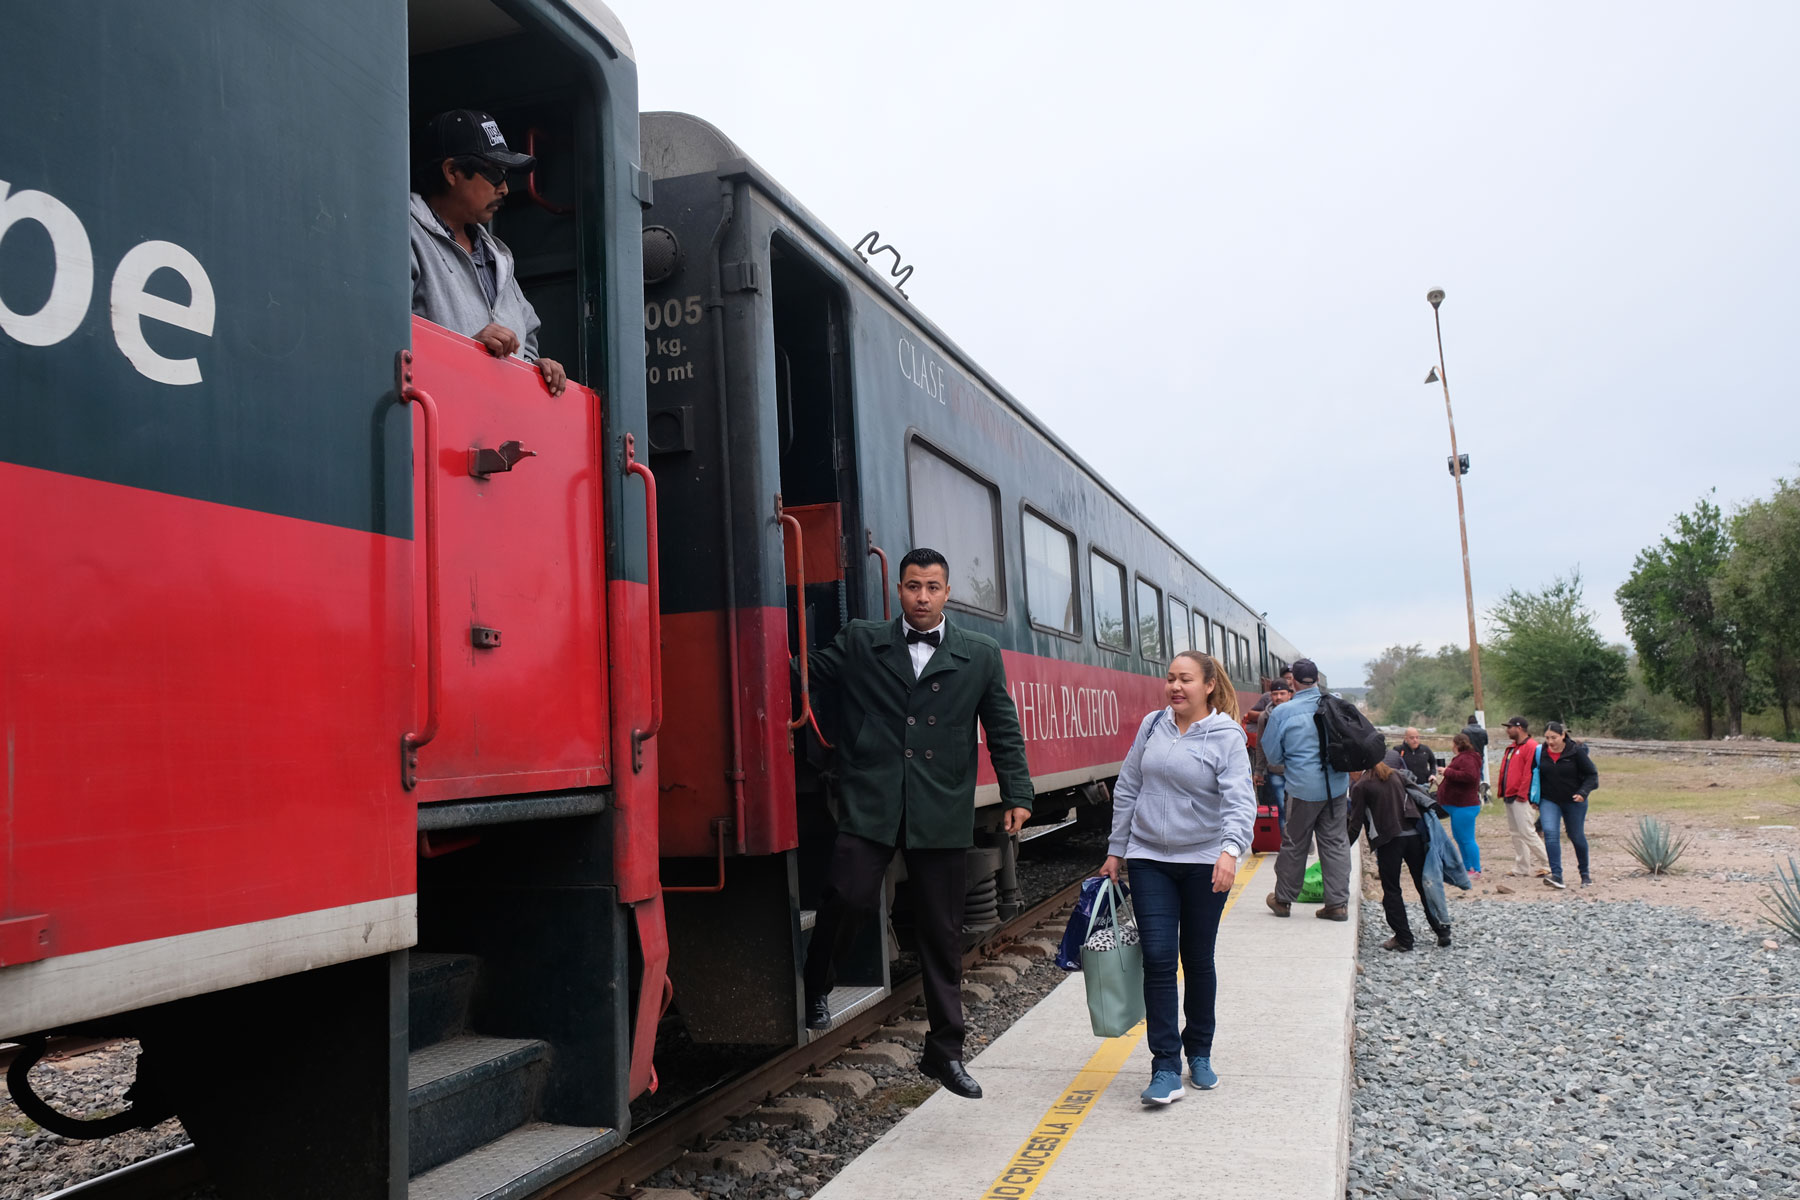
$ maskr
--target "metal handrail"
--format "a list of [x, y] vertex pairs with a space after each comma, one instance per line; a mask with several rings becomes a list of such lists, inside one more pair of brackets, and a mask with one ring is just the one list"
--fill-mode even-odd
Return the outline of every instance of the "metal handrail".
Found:
[[639, 476], [644, 483], [647, 531], [646, 543], [648, 566], [648, 601], [652, 663], [650, 673], [651, 695], [651, 723], [647, 729], [633, 728], [633, 773], [642, 771], [642, 745], [660, 732], [664, 710], [660, 616], [660, 559], [658, 535], [658, 504], [655, 478], [649, 467], [635, 458], [635, 438], [630, 432], [624, 435], [624, 468], [627, 473]]
[[418, 405], [423, 416], [425, 507], [424, 517], [426, 617], [427, 707], [425, 721], [421, 729], [404, 734], [401, 740], [403, 786], [409, 791], [415, 786], [418, 763], [418, 750], [436, 738], [440, 725], [442, 693], [442, 659], [439, 575], [439, 503], [438, 498], [439, 418], [434, 398], [412, 383], [412, 351], [403, 349], [397, 357], [397, 402]]
[[798, 520], [783, 510], [777, 496], [777, 518], [783, 525], [792, 529], [794, 536], [798, 635], [800, 647], [801, 699], [800, 713], [788, 724], [791, 731], [809, 723], [821, 744], [829, 748], [831, 744], [823, 737], [811, 705], [809, 661], [810, 657], [806, 610], [803, 530]]
[[[539, 190], [537, 179], [537, 164], [534, 160], [532, 168], [527, 177], [527, 192], [530, 199], [540, 207], [555, 215], [566, 215], [575, 211], [573, 207], [560, 205], [549, 201]], [[529, 128], [526, 135], [526, 153], [536, 159], [537, 155], [537, 139], [539, 132], [536, 128]]]
[[866, 530], [867, 542], [867, 554], [877, 556], [880, 562], [883, 621], [891, 619], [891, 594], [889, 584], [889, 560], [887, 554], [874, 543], [872, 530]]

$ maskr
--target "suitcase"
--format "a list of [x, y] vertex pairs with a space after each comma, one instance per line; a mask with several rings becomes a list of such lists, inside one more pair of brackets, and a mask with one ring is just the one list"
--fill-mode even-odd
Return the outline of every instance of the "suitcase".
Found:
[[1278, 809], [1271, 805], [1258, 805], [1251, 848], [1253, 852], [1261, 854], [1278, 852], [1281, 846], [1282, 834]]

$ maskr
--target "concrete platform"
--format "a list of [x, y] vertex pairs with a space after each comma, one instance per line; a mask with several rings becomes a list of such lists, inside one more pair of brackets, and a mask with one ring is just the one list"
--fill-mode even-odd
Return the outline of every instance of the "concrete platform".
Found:
[[939, 1090], [817, 1193], [815, 1200], [1076, 1200], [1190, 1196], [1341, 1200], [1345, 1186], [1360, 864], [1353, 862], [1350, 921], [1317, 921], [1314, 906], [1295, 906], [1292, 919], [1275, 919], [1262, 901], [1273, 886], [1274, 855], [1246, 859], [1221, 926], [1217, 948], [1219, 1026], [1212, 1055], [1221, 1086], [1205, 1093], [1187, 1084], [1187, 1097], [1168, 1106], [1144, 1106], [1137, 1095], [1149, 1081], [1150, 1061], [1142, 1024], [1123, 1037], [1102, 1041], [1091, 1034], [1082, 977], [1076, 972], [968, 1065], [986, 1096], [971, 1103]]

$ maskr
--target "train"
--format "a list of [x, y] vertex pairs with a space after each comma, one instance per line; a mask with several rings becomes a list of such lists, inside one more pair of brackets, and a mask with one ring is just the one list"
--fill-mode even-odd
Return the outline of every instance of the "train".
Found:
[[[4, 498], [6, 803], [0, 820], [0, 1039], [24, 1044], [8, 1080], [22, 1110], [50, 1130], [82, 1138], [178, 1116], [224, 1196], [493, 1197], [529, 1194], [614, 1151], [631, 1133], [633, 1101], [656, 1087], [657, 1032], [675, 1020], [694, 1043], [781, 1048], [807, 1040], [799, 975], [833, 828], [835, 725], [804, 687], [808, 656], [852, 618], [892, 618], [891, 564], [915, 545], [939, 548], [952, 562], [952, 620], [998, 639], [1027, 742], [1039, 830], [1103, 810], [1139, 714], [1158, 704], [1168, 658], [1191, 646], [1219, 656], [1247, 698], [1300, 652], [1176, 544], [718, 129], [685, 113], [640, 113], [630, 38], [599, 0], [178, 0], [150, 9], [77, 0], [9, 11], [0, 82], [14, 117], [0, 133], [0, 489]], [[494, 221], [571, 386], [553, 396], [533, 369], [414, 316], [405, 250], [410, 131], [449, 108], [484, 109], [537, 159]], [[70, 1032], [140, 1041], [131, 1109], [86, 1123], [35, 1096], [28, 1072], [46, 1037]], [[995, 923], [1017, 905], [1017, 838], [1004, 835], [984, 755], [968, 921]], [[908, 904], [896, 865], [894, 923], [874, 922], [842, 968], [831, 1008], [840, 1021], [885, 997]]]

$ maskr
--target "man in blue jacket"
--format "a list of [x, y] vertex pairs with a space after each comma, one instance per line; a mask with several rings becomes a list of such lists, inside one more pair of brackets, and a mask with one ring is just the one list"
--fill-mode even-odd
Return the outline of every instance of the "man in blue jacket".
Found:
[[1290, 667], [1298, 688], [1292, 699], [1272, 710], [1259, 745], [1272, 771], [1282, 771], [1286, 786], [1286, 816], [1276, 868], [1276, 886], [1265, 901], [1277, 917], [1287, 917], [1303, 883], [1307, 863], [1315, 841], [1322, 869], [1324, 904], [1314, 915], [1325, 920], [1348, 920], [1350, 853], [1347, 819], [1348, 775], [1331, 770], [1324, 759], [1314, 716], [1319, 706], [1318, 668], [1310, 659], [1299, 659]]

